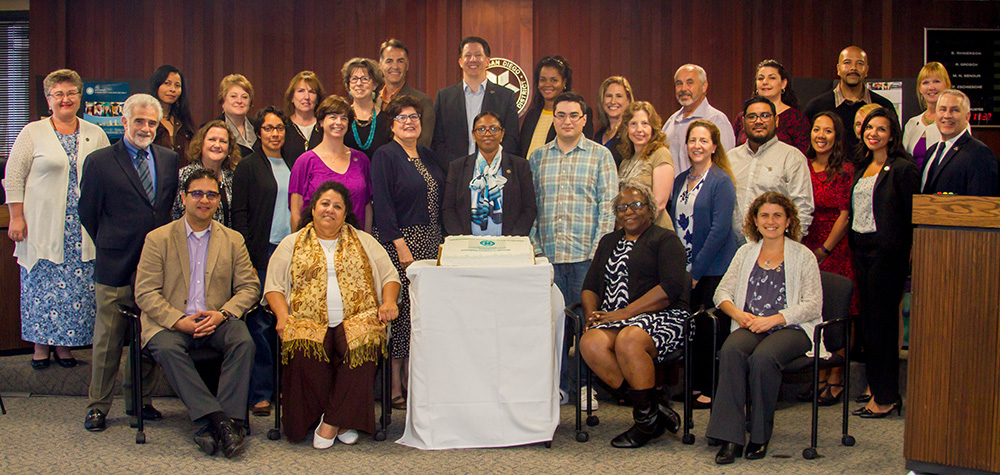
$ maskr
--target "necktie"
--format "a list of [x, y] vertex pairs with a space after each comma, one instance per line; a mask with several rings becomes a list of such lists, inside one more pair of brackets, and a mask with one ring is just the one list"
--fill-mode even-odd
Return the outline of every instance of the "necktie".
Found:
[[138, 162], [137, 166], [137, 170], [140, 180], [150, 202], [154, 202], [155, 196], [153, 184], [151, 176], [146, 159], [148, 152], [145, 150], [137, 150], [137, 157]]
[[945, 142], [939, 142], [938, 147], [934, 156], [934, 157], [928, 166], [926, 181], [924, 184], [925, 189], [927, 185], [933, 181], [934, 175], [935, 172], [940, 160], [942, 159], [943, 152], [946, 147]]

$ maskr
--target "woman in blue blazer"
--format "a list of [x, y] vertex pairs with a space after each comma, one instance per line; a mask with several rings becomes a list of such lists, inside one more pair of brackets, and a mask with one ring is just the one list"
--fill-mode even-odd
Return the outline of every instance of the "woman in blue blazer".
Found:
[[[688, 128], [685, 143], [692, 166], [676, 177], [668, 209], [677, 233], [686, 247], [688, 272], [692, 275], [691, 309], [696, 312], [700, 307], [710, 308], [715, 291], [734, 256], [738, 247], [735, 233], [731, 226], [735, 205], [735, 187], [727, 156], [721, 144], [720, 131], [713, 123], [705, 120], [694, 120]], [[695, 401], [694, 408], [710, 408], [710, 400], [707, 395], [711, 390], [713, 382], [709, 376], [715, 359], [712, 353], [711, 327], [695, 331], [694, 390], [702, 393]], [[729, 321], [724, 321], [719, 329], [717, 349], [729, 334]]]

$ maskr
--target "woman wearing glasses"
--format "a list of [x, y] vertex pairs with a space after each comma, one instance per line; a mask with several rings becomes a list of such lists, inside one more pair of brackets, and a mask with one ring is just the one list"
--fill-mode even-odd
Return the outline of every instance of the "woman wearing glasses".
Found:
[[423, 111], [420, 101], [411, 96], [398, 96], [386, 108], [386, 115], [392, 118], [391, 141], [377, 150], [372, 160], [371, 171], [374, 206], [374, 219], [373, 234], [384, 246], [399, 274], [402, 284], [398, 318], [394, 322], [390, 343], [392, 372], [391, 395], [393, 408], [406, 409], [406, 401], [402, 384], [408, 377], [404, 372], [408, 366], [410, 327], [410, 304], [405, 269], [416, 260], [436, 258], [442, 239], [440, 212], [444, 176], [436, 165], [436, 158], [431, 150], [416, 144], [422, 131], [420, 118]]
[[[188, 147], [187, 156], [189, 164], [179, 171], [179, 183], [184, 183], [194, 170], [201, 168], [207, 168], [215, 171], [221, 180], [221, 200], [213, 219], [228, 227], [232, 227], [231, 215], [232, 205], [233, 176], [236, 165], [239, 161], [241, 156], [236, 137], [224, 121], [220, 120], [213, 120], [204, 125], [194, 136]], [[183, 196], [183, 191], [179, 189], [173, 207], [173, 218], [178, 219], [184, 215]], [[252, 135], [252, 129], [248, 129]]]
[[305, 152], [296, 160], [292, 170], [289, 186], [289, 200], [291, 212], [291, 227], [293, 231], [298, 229], [302, 213], [309, 205], [309, 198], [325, 181], [336, 181], [345, 185], [349, 191], [354, 213], [359, 218], [359, 229], [369, 230], [371, 226], [370, 213], [371, 194], [370, 161], [364, 153], [345, 144], [345, 138], [349, 131], [350, 106], [346, 99], [332, 94], [325, 99], [316, 110], [317, 124], [323, 131], [323, 141], [312, 150]]
[[614, 211], [621, 228], [601, 238], [584, 282], [581, 301], [588, 328], [580, 341], [581, 352], [588, 366], [606, 383], [620, 393], [627, 390], [633, 404], [634, 425], [611, 441], [612, 446], [619, 448], [637, 448], [660, 436], [667, 430], [676, 433], [680, 426], [680, 416], [668, 407], [660, 405], [655, 383], [654, 362], [660, 361], [682, 344], [683, 321], [688, 315], [688, 295], [690, 291], [690, 279], [685, 270], [685, 248], [674, 232], [654, 225], [653, 212], [657, 208], [655, 194], [644, 184], [634, 181], [626, 183], [614, 201]]
[[477, 153], [452, 162], [448, 171], [442, 207], [442, 218], [446, 235], [512, 235], [527, 236], [536, 217], [537, 207], [529, 163], [525, 159], [504, 152], [501, 145], [504, 135], [500, 117], [492, 111], [485, 111], [475, 118], [472, 132], [478, 149]]
[[391, 117], [379, 111], [374, 100], [384, 85], [384, 77], [380, 67], [376, 61], [365, 58], [353, 58], [345, 63], [342, 70], [344, 85], [352, 100], [350, 122], [345, 138], [345, 142], [348, 147], [363, 152], [367, 157], [371, 157], [376, 150], [390, 141]]
[[81, 103], [82, 80], [74, 70], [62, 69], [50, 73], [42, 82], [51, 117], [27, 124], [18, 135], [11, 149], [3, 182], [10, 214], [8, 236], [15, 244], [14, 254], [20, 267], [22, 339], [34, 343], [33, 369], [46, 369], [49, 365], [50, 346], [55, 346], [55, 361], [63, 367], [76, 366], [69, 347], [89, 345], [92, 341], [95, 312], [93, 273], [94, 245], [81, 226], [77, 205], [79, 198], [79, 176], [88, 153], [110, 145], [102, 129], [88, 122], [79, 120], [76, 115]]

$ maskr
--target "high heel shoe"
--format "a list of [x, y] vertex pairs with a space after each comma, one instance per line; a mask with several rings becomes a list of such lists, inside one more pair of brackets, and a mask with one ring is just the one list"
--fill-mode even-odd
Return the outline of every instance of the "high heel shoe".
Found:
[[[843, 396], [844, 390], [843, 391], [844, 386], [841, 382], [841, 384], [828, 383], [824, 391], [820, 393], [820, 395], [817, 400], [818, 406], [831, 406], [840, 402]], [[834, 397], [832, 388], [838, 387], [842, 390]]]

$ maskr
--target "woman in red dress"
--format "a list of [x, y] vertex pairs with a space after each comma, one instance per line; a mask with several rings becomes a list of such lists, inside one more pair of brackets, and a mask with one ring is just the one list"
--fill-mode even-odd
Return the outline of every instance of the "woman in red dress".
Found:
[[[820, 270], [846, 276], [856, 282], [851, 253], [845, 238], [849, 225], [848, 215], [850, 187], [854, 169], [847, 159], [842, 140], [844, 129], [841, 119], [835, 113], [827, 111], [819, 114], [814, 118], [810, 134], [810, 142], [806, 155], [809, 161], [815, 207], [813, 222], [810, 226], [808, 235], [803, 238], [802, 243], [813, 251], [819, 263]], [[819, 405], [832, 405], [839, 401], [843, 394], [842, 368], [834, 368], [828, 374], [819, 399]], [[856, 291], [851, 300], [850, 315], [859, 314], [858, 295]], [[807, 391], [802, 398], [811, 401], [811, 391]]]

